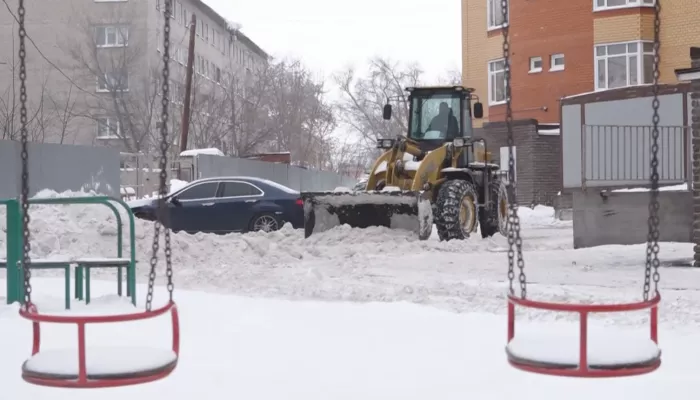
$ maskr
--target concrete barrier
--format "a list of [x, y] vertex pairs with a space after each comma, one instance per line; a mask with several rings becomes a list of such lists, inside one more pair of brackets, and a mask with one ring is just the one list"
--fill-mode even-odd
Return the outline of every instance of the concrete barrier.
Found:
[[[573, 193], [573, 214], [574, 248], [582, 248], [613, 244], [624, 245], [645, 243], [647, 239], [650, 193], [646, 191], [632, 192], [618, 192], [604, 191], [602, 196], [600, 190], [589, 189], [586, 191]], [[660, 191], [659, 196], [659, 213], [660, 221], [659, 230], [660, 236], [659, 241], [668, 242], [692, 242], [692, 193], [688, 191]]]

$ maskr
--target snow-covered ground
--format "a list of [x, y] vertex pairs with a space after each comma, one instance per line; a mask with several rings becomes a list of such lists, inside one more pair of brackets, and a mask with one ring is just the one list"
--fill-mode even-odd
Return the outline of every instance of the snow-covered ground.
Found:
[[[21, 364], [29, 354], [31, 332], [29, 324], [17, 316], [16, 307], [0, 308], [0, 326], [2, 330], [0, 373], [4, 375], [2, 391], [8, 399], [59, 400], [120, 400], [131, 397], [157, 400], [214, 399], [224, 398], [254, 400], [288, 399], [292, 400], [423, 399], [477, 399], [588, 400], [592, 398], [649, 400], [667, 397], [680, 400], [694, 399], [697, 379], [695, 336], [662, 328], [664, 365], [651, 375], [613, 380], [580, 380], [533, 375], [509, 368], [504, 355], [505, 325], [502, 317], [479, 312], [460, 314], [404, 303], [374, 303], [370, 304], [284, 301], [181, 291], [175, 295], [181, 310], [182, 330], [181, 359], [177, 370], [166, 380], [135, 387], [86, 391], [42, 388], [26, 384], [19, 377]], [[88, 331], [90, 345], [147, 346], [166, 350], [171, 339], [167, 317], [153, 321], [92, 327]], [[63, 328], [47, 325], [43, 333], [45, 349], [75, 346], [75, 328]], [[521, 324], [541, 331], [561, 332], [570, 328], [562, 323]], [[111, 312], [128, 307], [106, 298], [89, 306]], [[60, 282], [42, 280], [36, 291], [60, 292]], [[102, 283], [95, 289], [107, 294], [113, 287]], [[165, 293], [158, 291], [155, 298], [165, 301]], [[50, 299], [38, 299], [39, 306], [51, 303]]]
[[[407, 233], [379, 228], [356, 230], [341, 227], [303, 239], [303, 233], [286, 227], [279, 232], [241, 235], [174, 234], [173, 243], [176, 295], [182, 310], [182, 364], [169, 380], [137, 388], [108, 390], [99, 395], [106, 400], [135, 394], [156, 399], [212, 398], [279, 399], [426, 399], [430, 398], [539, 399], [589, 399], [593, 397], [652, 399], [670, 395], [675, 399], [694, 399], [696, 347], [694, 338], [700, 331], [700, 271], [664, 266], [661, 272], [660, 338], [664, 361], [660, 370], [648, 376], [616, 380], [588, 381], [543, 377], [512, 370], [505, 361], [505, 296], [507, 285], [507, 241], [501, 236], [485, 239], [476, 237], [460, 242], [419, 241]], [[572, 251], [572, 222], [554, 220], [551, 207], [521, 208], [529, 296], [534, 299], [592, 303], [635, 301], [641, 299], [646, 246], [606, 246]], [[31, 206], [34, 257], [76, 256], [104, 257], [115, 256], [116, 228], [109, 210], [98, 206]], [[19, 368], [30, 349], [30, 326], [16, 316], [16, 308], [0, 306], [0, 373], [7, 377], [2, 386], [8, 398], [59, 399], [64, 395], [78, 400], [95, 393], [56, 391], [28, 386], [19, 379]], [[518, 315], [533, 332], [576, 331], [572, 315], [524, 311]], [[61, 280], [49, 272], [35, 272], [34, 284], [40, 307], [60, 307]], [[646, 312], [598, 316], [593, 323], [606, 329], [648, 332]], [[119, 328], [120, 343], [167, 347], [170, 337], [165, 321], [160, 334], [147, 325], [143, 330]], [[136, 220], [140, 284], [146, 281], [152, 224]], [[663, 265], [692, 258], [692, 244], [662, 243], [661, 256]], [[44, 336], [48, 345], [71, 341], [75, 331], [50, 327]], [[115, 330], [95, 330], [94, 342], [116, 341]], [[114, 289], [113, 281], [96, 285], [93, 293], [110, 294]], [[90, 308], [114, 307], [109, 298], [93, 303]], [[109, 272], [94, 274], [95, 278], [114, 279]], [[0, 211], [0, 232], [4, 229], [4, 211]], [[4, 250], [4, 236], [0, 236], [0, 259]], [[139, 299], [145, 295], [145, 287], [139, 286]]]

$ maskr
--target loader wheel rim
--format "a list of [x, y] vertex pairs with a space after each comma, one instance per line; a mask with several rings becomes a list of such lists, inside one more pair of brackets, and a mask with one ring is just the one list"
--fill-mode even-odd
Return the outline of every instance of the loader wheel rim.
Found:
[[475, 227], [476, 219], [476, 209], [474, 199], [471, 195], [467, 194], [462, 199], [460, 203], [460, 209], [459, 216], [460, 226], [464, 232], [471, 233]]
[[499, 202], [499, 213], [501, 218], [507, 218], [507, 213], [508, 207], [506, 199], [502, 198], [501, 198]]

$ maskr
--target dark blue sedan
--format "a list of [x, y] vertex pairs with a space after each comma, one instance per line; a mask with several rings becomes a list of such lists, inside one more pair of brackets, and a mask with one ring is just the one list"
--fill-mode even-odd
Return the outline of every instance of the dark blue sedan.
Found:
[[[219, 177], [196, 180], [165, 197], [170, 216], [169, 226], [174, 232], [183, 231], [190, 233], [202, 232], [222, 234], [236, 232], [264, 231], [268, 232], [277, 230], [288, 221], [295, 229], [304, 228], [303, 203], [299, 192], [278, 183], [264, 179], [251, 177]], [[157, 199], [135, 200], [128, 203], [132, 211], [137, 218], [154, 221], [156, 217]]]

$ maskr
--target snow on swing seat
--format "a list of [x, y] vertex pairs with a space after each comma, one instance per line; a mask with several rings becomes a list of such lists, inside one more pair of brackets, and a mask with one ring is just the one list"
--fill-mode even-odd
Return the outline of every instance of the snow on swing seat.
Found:
[[[91, 347], [86, 350], [86, 371], [87, 379], [94, 380], [126, 379], [150, 376], [174, 369], [177, 363], [178, 355], [170, 349], [158, 349], [143, 347]], [[22, 368], [24, 374], [30, 377], [63, 380], [79, 379], [78, 349], [52, 349], [50, 350], [42, 350], [26, 361]]]
[[[632, 334], [634, 333], [607, 330], [596, 335], [589, 335], [587, 342], [587, 361], [589, 369], [600, 369], [609, 370], [642, 367], [653, 365], [659, 361], [661, 353], [657, 343], [647, 337]], [[579, 367], [580, 349], [580, 340], [578, 334], [556, 334], [541, 332], [519, 332], [507, 345], [506, 349], [509, 357], [513, 362], [542, 367], [572, 369]]]
[[[22, 366], [22, 378], [29, 383], [44, 386], [70, 388], [102, 388], [137, 385], [163, 379], [174, 371], [178, 362], [180, 336], [179, 329], [179, 318], [176, 304], [172, 301], [160, 308], [142, 312], [123, 314], [81, 315], [59, 315], [39, 314], [35, 304], [20, 309], [20, 316], [32, 321], [33, 333], [32, 355]], [[142, 321], [151, 320], [166, 313], [170, 314], [172, 337], [172, 348], [168, 349], [126, 346], [113, 346], [93, 347], [87, 345], [86, 334], [86, 325]], [[78, 341], [78, 348], [52, 349], [41, 349], [41, 323], [68, 324], [77, 325]]]

